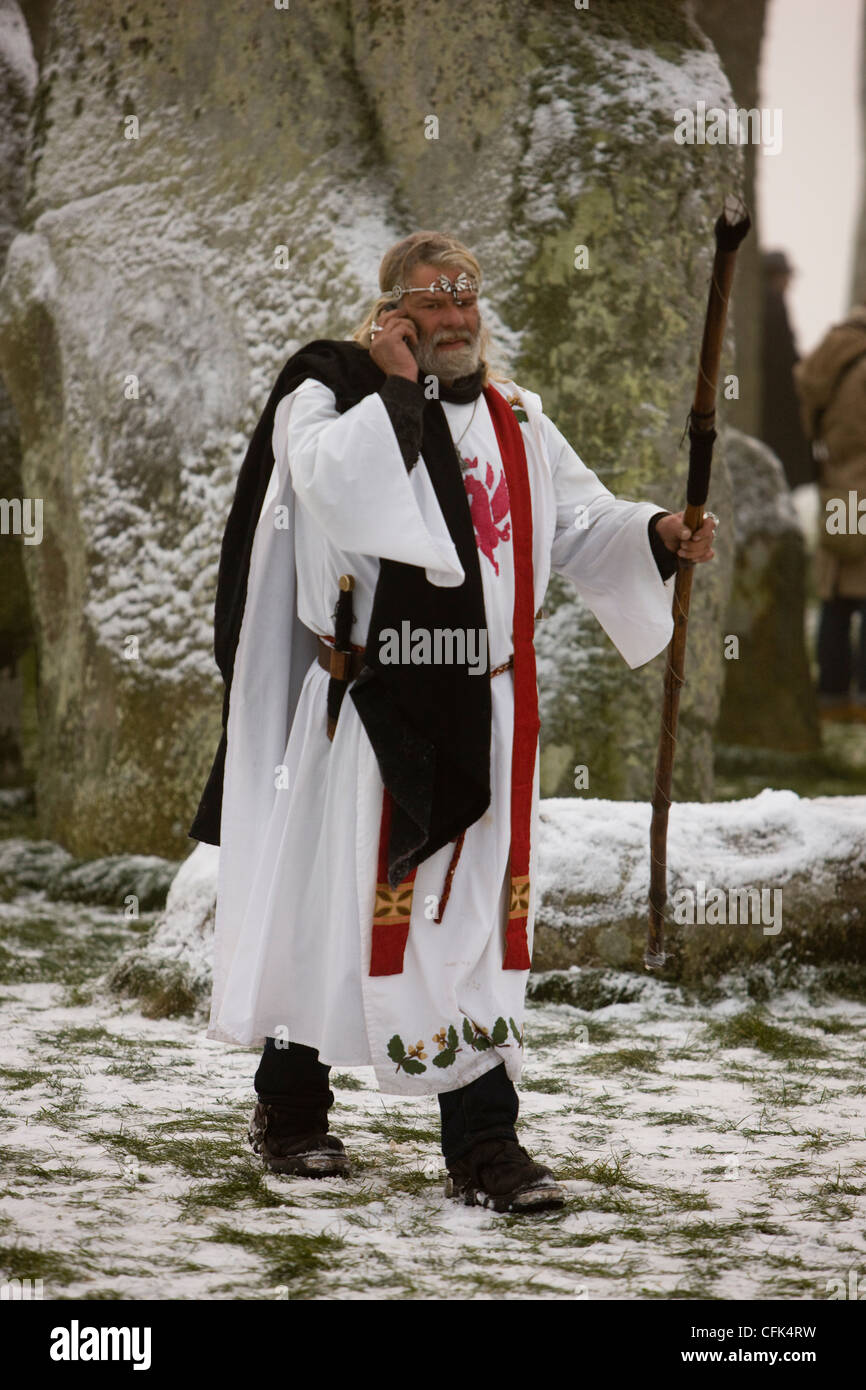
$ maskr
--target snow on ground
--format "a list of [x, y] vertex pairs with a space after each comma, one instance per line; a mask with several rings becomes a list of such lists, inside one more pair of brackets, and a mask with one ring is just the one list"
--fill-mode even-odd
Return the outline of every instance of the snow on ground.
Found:
[[564, 1005], [530, 1004], [527, 1017], [527, 1064], [521, 1086], [521, 1137], [531, 1153], [548, 1160], [569, 1191], [565, 1211], [518, 1218], [462, 1207], [445, 1197], [436, 1098], [400, 1098], [377, 1092], [370, 1068], [333, 1073], [332, 1130], [343, 1138], [354, 1164], [351, 1178], [316, 1181], [265, 1174], [245, 1142], [256, 1054], [207, 1040], [199, 1020], [150, 1019], [94, 990], [95, 981], [153, 918], [132, 924], [110, 909], [54, 902], [28, 890], [0, 904], [3, 1033], [0, 1045], [0, 1119], [3, 1159], [0, 1193], [0, 1276], [42, 1279], [45, 1298], [268, 1299], [636, 1299], [819, 1299], [866, 1267], [865, 1002], [802, 990], [755, 1003], [732, 977], [713, 1003], [651, 978], [633, 1001], [587, 1011]]

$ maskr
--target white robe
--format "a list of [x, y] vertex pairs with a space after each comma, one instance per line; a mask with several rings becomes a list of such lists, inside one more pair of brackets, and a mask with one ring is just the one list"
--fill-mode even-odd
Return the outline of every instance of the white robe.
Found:
[[[402, 974], [370, 977], [369, 968], [383, 786], [374, 753], [348, 690], [344, 698], [333, 743], [326, 737], [326, 672], [315, 659], [315, 634], [331, 634], [340, 574], [355, 575], [353, 643], [365, 644], [381, 556], [423, 567], [431, 584], [458, 585], [465, 577], [422, 458], [408, 473], [384, 403], [375, 392], [341, 415], [327, 386], [310, 378], [278, 404], [273, 433], [275, 466], [257, 526], [231, 693], [222, 813], [213, 999], [208, 1037], [251, 1046], [271, 1035], [315, 1047], [328, 1065], [373, 1065], [381, 1091], [416, 1094], [458, 1089], [502, 1060], [512, 1081], [521, 1075], [524, 998], [528, 971], [502, 970], [508, 889], [513, 672], [492, 677], [491, 802], [488, 811], [468, 829], [441, 924], [432, 920], [453, 849], [449, 844], [418, 866]], [[541, 411], [540, 397], [511, 383], [493, 383], [506, 397], [519, 391], [529, 420], [522, 427], [531, 486], [535, 611], [542, 604], [552, 568], [569, 577], [631, 668], [663, 651], [672, 633], [670, 585], [660, 578], [647, 535], [648, 518], [660, 507], [615, 499]], [[492, 670], [510, 656], [514, 593], [510, 511], [503, 514], [502, 463], [484, 396], [475, 405], [442, 404], [453, 436], [464, 459], [476, 528]], [[537, 753], [532, 818], [528, 939], [531, 952], [536, 893], [539, 777]]]

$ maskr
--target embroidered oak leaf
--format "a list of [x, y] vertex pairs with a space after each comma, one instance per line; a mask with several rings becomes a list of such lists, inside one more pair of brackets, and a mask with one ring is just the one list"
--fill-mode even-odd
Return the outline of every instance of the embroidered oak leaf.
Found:
[[408, 1055], [404, 1044], [400, 1036], [394, 1034], [387, 1044], [387, 1051], [389, 1056], [397, 1065], [397, 1070], [401, 1069], [410, 1074], [419, 1074], [427, 1070], [423, 1062], [417, 1059], [427, 1054], [423, 1051], [423, 1042], [419, 1042], [416, 1046], [410, 1047]]
[[434, 1035], [434, 1039], [441, 1050], [432, 1060], [434, 1065], [442, 1068], [452, 1065], [456, 1060], [456, 1056], [459, 1049], [459, 1040], [457, 1032], [453, 1025], [449, 1025], [446, 1033], [445, 1027], [438, 1033]]
[[512, 1032], [516, 1040], [521, 1048], [523, 1045], [523, 1041], [522, 1032], [518, 1030], [515, 1022], [512, 1017], [509, 1017], [509, 1023]]
[[446, 1048], [433, 1057], [432, 1061], [434, 1065], [440, 1068], [444, 1068], [453, 1064], [456, 1060], [457, 1050]]
[[508, 1027], [503, 1017], [498, 1017], [494, 1024], [491, 1036], [493, 1044], [498, 1046], [505, 1043], [508, 1035]]
[[[475, 1033], [470, 1037], [471, 1044], [475, 1050], [484, 1050], [489, 1049], [492, 1045], [489, 1034], [489, 1030], [479, 1025], [475, 1024], [474, 1020], [470, 1020]], [[464, 1026], [464, 1036], [466, 1030]]]

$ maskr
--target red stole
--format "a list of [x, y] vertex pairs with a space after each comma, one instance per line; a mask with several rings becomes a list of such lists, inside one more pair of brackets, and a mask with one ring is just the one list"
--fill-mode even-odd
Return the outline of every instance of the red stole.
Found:
[[[512, 409], [493, 386], [483, 388], [503, 464], [509, 496], [514, 570], [513, 650], [514, 720], [512, 749], [511, 804], [510, 891], [503, 969], [528, 970], [530, 966], [527, 931], [530, 884], [530, 827], [535, 758], [539, 726], [534, 639], [534, 587], [531, 495], [523, 435]], [[416, 869], [394, 889], [387, 882], [387, 848], [390, 825], [391, 797], [384, 791], [379, 845], [377, 883], [372, 932], [370, 975], [402, 974], [405, 947], [408, 936]], [[448, 887], [462, 839], [457, 840], [448, 879]], [[513, 404], [522, 405], [518, 397], [512, 397]]]

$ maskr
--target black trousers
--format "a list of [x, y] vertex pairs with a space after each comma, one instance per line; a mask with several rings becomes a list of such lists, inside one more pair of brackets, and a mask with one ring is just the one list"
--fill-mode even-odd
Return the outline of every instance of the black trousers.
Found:
[[[817, 643], [817, 654], [820, 672], [818, 689], [820, 694], [847, 696], [853, 680], [859, 697], [866, 697], [866, 599], [837, 597], [823, 602], [821, 609]], [[860, 630], [852, 662], [851, 621], [856, 612], [860, 612]]]
[[[254, 1087], [261, 1102], [278, 1104], [291, 1112], [290, 1122], [300, 1135], [314, 1132], [325, 1133], [328, 1129], [328, 1111], [336, 1099], [329, 1085], [330, 1067], [320, 1062], [316, 1049], [294, 1043], [280, 1044], [268, 1037], [254, 1080]], [[491, 1138], [517, 1139], [515, 1128], [519, 1105], [517, 1091], [500, 1063], [462, 1088], [438, 1094], [441, 1119], [442, 1151], [447, 1163], [462, 1157], [479, 1140]]]

